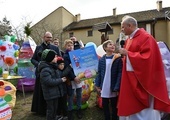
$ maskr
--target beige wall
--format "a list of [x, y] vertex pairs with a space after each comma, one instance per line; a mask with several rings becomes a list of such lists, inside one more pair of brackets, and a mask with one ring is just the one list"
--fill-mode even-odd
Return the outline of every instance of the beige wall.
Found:
[[166, 29], [167, 25], [166, 22], [162, 21], [158, 21], [155, 25], [155, 38], [157, 41], [161, 41], [166, 42], [167, 40], [167, 29], [166, 31], [167, 27]]
[[[65, 39], [69, 38], [69, 32], [73, 32], [75, 37], [79, 40], [82, 40], [84, 44], [88, 43], [89, 42], [94, 42], [98, 47], [101, 43], [101, 34], [102, 36], [101, 32], [97, 31], [98, 30], [93, 31], [93, 36], [89, 37], [87, 37], [87, 31], [92, 29], [85, 29], [81, 30], [78, 30], [66, 32], [64, 33], [65, 35], [66, 36], [62, 38], [62, 43]], [[170, 45], [170, 21], [158, 21], [155, 26], [155, 37], [157, 41], [163, 41], [167, 43], [169, 47]], [[109, 35], [109, 39], [113, 40], [115, 43], [116, 41], [119, 36], [121, 30], [120, 25], [116, 25], [118, 26], [112, 26], [114, 32], [112, 32], [114, 33]]]
[[169, 47], [170, 49], [170, 20], [167, 20], [167, 31], [166, 29], [167, 33], [167, 44]]
[[62, 26], [63, 28], [67, 26], [68, 25], [73, 22], [74, 18], [74, 15], [73, 15], [69, 12], [63, 8], [62, 9], [62, 17], [61, 15], [62, 20], [62, 22], [61, 20]]
[[161, 41], [165, 42], [170, 48], [170, 21], [168, 20], [164, 20], [162, 21], [158, 21], [155, 26], [155, 37], [157, 41]]
[[32, 32], [31, 38], [32, 37], [38, 45], [39, 44], [43, 41], [42, 40], [43, 35], [46, 31], [50, 31], [53, 35], [53, 37], [59, 37], [57, 38], [61, 39], [61, 34], [63, 30], [63, 28], [73, 22], [74, 16], [75, 15], [73, 15], [64, 8], [63, 7], [59, 7], [58, 9], [54, 11], [50, 14], [44, 18], [36, 24], [30, 29], [34, 30]]
[[121, 26], [119, 25], [113, 27], [112, 25], [113, 31], [114, 29], [114, 34], [109, 36], [109, 38], [115, 42], [116, 42], [117, 38], [119, 38], [119, 35], [121, 31]]
[[[88, 43], [89, 42], [94, 42], [98, 47], [101, 43], [101, 35], [106, 33], [102, 33], [98, 31], [97, 30], [93, 31], [93, 36], [88, 37], [87, 35], [87, 31], [90, 30], [92, 30], [92, 28], [86, 29], [82, 29], [71, 31], [64, 31], [63, 33], [63, 28], [65, 27], [74, 21], [75, 16], [73, 15], [63, 7], [60, 7], [47, 16], [31, 28], [34, 30], [32, 32], [33, 36], [31, 36], [35, 41], [38, 45], [39, 44], [43, 41], [41, 41], [43, 34], [47, 31], [53, 32], [52, 33], [54, 37], [59, 37], [60, 41], [60, 45], [63, 46], [63, 44], [64, 40], [69, 38], [69, 33], [72, 31], [78, 40], [82, 40], [84, 44]], [[157, 21], [157, 23], [155, 25], [155, 37], [157, 41], [162, 41], [166, 42], [170, 47], [170, 21], [168, 20], [163, 20], [161, 21]], [[112, 26], [113, 30], [113, 34], [111, 34], [109, 35], [109, 39], [113, 40], [115, 43], [119, 36], [120, 30], [121, 32], [120, 25], [114, 25], [116, 26]]]
[[[72, 32], [74, 33], [74, 35], [77, 39], [78, 40], [83, 40], [81, 41], [85, 44], [89, 42], [94, 42], [98, 47], [101, 43], [101, 35], [105, 33], [102, 33], [96, 30], [93, 31], [93, 36], [89, 36], [88, 38], [87, 34], [87, 30], [88, 31], [93, 29], [83, 29], [81, 30], [77, 30], [66, 32], [64, 32], [62, 36], [63, 36], [62, 38], [62, 42], [61, 44], [63, 45], [64, 40], [69, 38], [69, 33]], [[120, 26], [114, 26], [113, 29], [114, 33], [113, 31], [113, 34], [109, 34], [109, 39], [114, 41], [115, 43], [116, 41], [119, 36], [120, 30]]]

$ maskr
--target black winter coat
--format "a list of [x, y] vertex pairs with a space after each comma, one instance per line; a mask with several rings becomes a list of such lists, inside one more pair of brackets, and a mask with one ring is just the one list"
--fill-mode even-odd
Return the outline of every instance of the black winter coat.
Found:
[[56, 68], [56, 65], [51, 63], [46, 63], [48, 62], [41, 61], [38, 66], [38, 70], [40, 73], [40, 80], [43, 92], [44, 98], [46, 100], [50, 100], [58, 97], [62, 97], [64, 93], [63, 88], [62, 82], [63, 84], [63, 82], [59, 74], [59, 72]]
[[[72, 67], [70, 66], [69, 66], [63, 70], [59, 70], [58, 68], [59, 73], [61, 77], [68, 77], [69, 76], [71, 71], [72, 71]], [[63, 84], [62, 82], [64, 93], [65, 94], [67, 94], [67, 85], [65, 81]]]

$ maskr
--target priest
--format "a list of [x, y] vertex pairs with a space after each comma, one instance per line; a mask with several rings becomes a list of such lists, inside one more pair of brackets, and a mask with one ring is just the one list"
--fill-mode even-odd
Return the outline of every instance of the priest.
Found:
[[138, 28], [137, 20], [130, 16], [123, 16], [121, 24], [121, 29], [124, 34], [128, 36], [128, 39], [126, 40], [124, 48], [120, 48], [119, 52], [123, 55], [123, 67], [122, 74], [121, 85], [118, 104], [118, 116], [126, 116], [126, 120], [161, 120], [160, 112], [164, 111], [165, 112], [170, 112], [170, 101], [168, 95], [166, 84], [165, 76], [163, 66], [160, 52], [157, 44], [155, 39], [148, 33], [142, 28]]

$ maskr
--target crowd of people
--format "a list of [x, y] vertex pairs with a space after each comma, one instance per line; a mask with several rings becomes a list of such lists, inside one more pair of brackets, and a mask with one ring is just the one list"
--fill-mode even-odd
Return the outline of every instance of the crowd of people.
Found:
[[[163, 112], [170, 113], [170, 102], [167, 90], [165, 76], [160, 52], [155, 39], [142, 28], [138, 28], [137, 20], [130, 16], [123, 16], [121, 24], [121, 32], [128, 36], [128, 37], [124, 44], [121, 48], [116, 46], [117, 44], [110, 40], [103, 42], [102, 46], [106, 54], [99, 58], [98, 69], [98, 73], [94, 81], [95, 88], [102, 99], [102, 105], [105, 120], [161, 120], [161, 113]], [[74, 92], [76, 93], [76, 116], [80, 120], [83, 116], [81, 108], [82, 94], [82, 83], [79, 77], [75, 75], [71, 63], [69, 52], [78, 49], [82, 47], [74, 36], [64, 41], [64, 52], [59, 47], [59, 39], [54, 39], [54, 41], [50, 32], [46, 32], [43, 37], [43, 41], [41, 45], [37, 46], [31, 61], [36, 68], [35, 72], [36, 78], [35, 86], [32, 103], [31, 111], [41, 115], [46, 115], [46, 120], [74, 120], [73, 104]]]

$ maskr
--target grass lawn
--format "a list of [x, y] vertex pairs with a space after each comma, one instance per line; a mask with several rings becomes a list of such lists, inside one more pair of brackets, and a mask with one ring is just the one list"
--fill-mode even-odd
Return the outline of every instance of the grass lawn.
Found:
[[[26, 104], [23, 103], [25, 103], [24, 101], [22, 92], [18, 91], [17, 91], [16, 95], [17, 97], [15, 107], [13, 108], [12, 119], [13, 120], [45, 120], [45, 116], [39, 116], [35, 114], [30, 111], [31, 109], [32, 98], [33, 92], [26, 92]], [[88, 101], [88, 106], [89, 104], [88, 108], [84, 109], [83, 112], [83, 118], [80, 120], [104, 120], [103, 115], [103, 110], [101, 109], [97, 106], [96, 105], [96, 92], [92, 92], [90, 97]], [[77, 117], [78, 116], [74, 116], [75, 120], [78, 120]]]
[[[13, 109], [12, 120], [45, 120], [45, 116], [39, 116], [35, 114], [30, 111], [31, 109], [32, 98], [33, 92], [26, 92], [26, 105], [24, 101], [22, 92], [18, 91], [17, 92], [16, 94], [17, 98], [16, 103], [14, 108]], [[88, 108], [84, 109], [83, 112], [83, 118], [80, 120], [104, 120], [103, 115], [103, 110], [99, 108], [96, 104], [96, 92], [92, 92], [90, 97], [88, 101], [88, 106], [89, 104]], [[164, 120], [170, 120], [170, 115], [165, 119], [161, 119]], [[75, 120], [78, 120], [76, 116], [75, 115]]]

